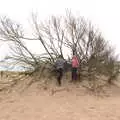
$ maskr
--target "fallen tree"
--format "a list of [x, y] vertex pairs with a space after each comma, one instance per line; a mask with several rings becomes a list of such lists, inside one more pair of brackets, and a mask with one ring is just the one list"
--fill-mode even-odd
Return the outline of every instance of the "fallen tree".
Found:
[[[12, 43], [12, 47], [10, 47], [12, 51], [12, 52], [11, 56], [7, 56], [3, 61], [10, 60], [11, 64], [14, 66], [18, 64], [20, 64], [25, 67], [26, 67], [30, 70], [37, 72], [41, 69], [41, 74], [42, 76], [42, 72], [46, 69], [50, 69], [49, 70], [53, 76], [52, 71], [54, 71], [54, 66], [53, 66], [56, 59], [59, 55], [61, 55], [65, 58], [66, 53], [67, 53], [68, 59], [65, 60], [69, 63], [66, 68], [70, 67], [70, 63], [72, 54], [74, 53], [78, 56], [80, 64], [79, 71], [78, 69], [79, 79], [80, 81], [84, 79], [89, 81], [91, 86], [91, 89], [95, 89], [96, 80], [97, 81], [101, 79], [101, 75], [107, 77], [107, 83], [112, 83], [112, 80], [116, 78], [119, 73], [119, 65], [115, 64], [117, 63], [117, 58], [114, 52], [114, 51], [113, 47], [109, 45], [109, 44], [103, 37], [101, 33], [98, 29], [95, 29], [93, 25], [88, 21], [83, 18], [84, 17], [75, 16], [69, 12], [65, 16], [59, 17], [53, 16], [49, 19], [44, 22], [41, 22], [36, 14], [32, 14], [32, 18], [35, 38], [29, 38], [25, 36], [23, 31], [21, 25], [17, 23], [6, 17], [1, 18], [0, 25], [0, 40], [6, 42]], [[24, 42], [26, 41], [30, 41], [31, 40], [35, 42], [36, 40], [40, 42], [40, 47], [43, 47], [46, 53], [42, 54], [36, 55], [31, 52], [25, 44]], [[43, 66], [44, 63], [44, 68]]]

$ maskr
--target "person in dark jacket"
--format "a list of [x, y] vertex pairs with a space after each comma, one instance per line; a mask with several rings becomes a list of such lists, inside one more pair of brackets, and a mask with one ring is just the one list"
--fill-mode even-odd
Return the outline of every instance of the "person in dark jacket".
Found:
[[57, 60], [56, 59], [55, 65], [57, 72], [57, 80], [60, 87], [61, 85], [61, 80], [63, 76], [64, 67], [65, 63], [65, 61], [61, 55], [60, 55]]

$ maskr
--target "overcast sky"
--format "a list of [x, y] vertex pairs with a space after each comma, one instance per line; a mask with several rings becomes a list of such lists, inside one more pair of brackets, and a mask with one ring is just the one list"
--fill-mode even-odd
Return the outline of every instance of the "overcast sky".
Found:
[[[87, 19], [91, 20], [93, 24], [97, 25], [100, 30], [103, 34], [106, 40], [111, 41], [112, 43], [116, 48], [116, 52], [119, 53], [120, 53], [120, 46], [119, 48], [120, 42], [120, 33], [119, 35], [120, 29], [120, 13], [119, 15], [120, 8], [120, 4], [119, 0], [58, 0], [60, 1], [56, 0], [0, 0], [0, 16], [3, 15], [5, 15], [18, 22], [19, 22], [24, 25], [25, 28], [26, 26], [26, 30], [27, 30], [30, 18], [31, 12], [38, 12], [41, 20], [43, 20], [49, 16], [52, 15], [60, 15], [65, 14], [65, 10], [67, 9], [71, 9], [72, 13], [78, 15], [83, 16]], [[0, 58], [3, 58], [6, 53], [8, 53], [6, 44], [5, 46], [3, 43], [1, 47], [0, 45]], [[38, 43], [34, 45], [34, 49], [33, 46], [33, 44], [29, 44], [29, 46], [34, 51], [38, 51], [39, 47]]]

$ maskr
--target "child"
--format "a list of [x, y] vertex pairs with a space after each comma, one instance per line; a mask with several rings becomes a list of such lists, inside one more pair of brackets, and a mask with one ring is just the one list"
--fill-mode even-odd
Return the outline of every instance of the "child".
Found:
[[55, 64], [57, 71], [58, 75], [57, 73], [57, 80], [60, 87], [61, 85], [61, 80], [63, 76], [63, 73], [65, 61], [61, 55], [60, 55], [56, 61]]
[[72, 81], [76, 81], [77, 79], [77, 70], [79, 66], [79, 62], [77, 56], [73, 55], [72, 60]]

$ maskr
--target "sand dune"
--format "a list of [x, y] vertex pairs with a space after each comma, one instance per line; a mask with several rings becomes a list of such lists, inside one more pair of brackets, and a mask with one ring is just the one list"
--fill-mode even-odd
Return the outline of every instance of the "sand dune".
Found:
[[[36, 86], [32, 86], [23, 93], [21, 93], [13, 92], [6, 95], [5, 96], [2, 92], [0, 95], [0, 120], [120, 120], [120, 88], [118, 88], [113, 86], [110, 88], [106, 88], [106, 93], [102, 93], [101, 96], [96, 96], [89, 92], [84, 89], [86, 88], [81, 87], [77, 87], [74, 85], [69, 85], [69, 89], [68, 86], [58, 87], [57, 87], [53, 89], [47, 89], [45, 90], [36, 88]], [[53, 92], [54, 94], [51, 93]]]

